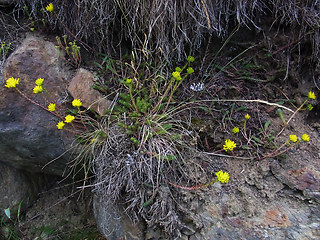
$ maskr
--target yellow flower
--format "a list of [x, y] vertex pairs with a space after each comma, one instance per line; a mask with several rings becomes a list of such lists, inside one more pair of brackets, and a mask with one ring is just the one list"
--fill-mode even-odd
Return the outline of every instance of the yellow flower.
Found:
[[250, 119], [250, 115], [248, 114], [246, 114], [245, 117], [246, 120]]
[[43, 90], [42, 86], [38, 86], [38, 85], [34, 87], [33, 92], [36, 93], [41, 93]]
[[296, 135], [290, 135], [289, 137], [290, 141], [295, 142], [297, 142], [298, 139]]
[[310, 91], [308, 94], [308, 98], [311, 99], [316, 99], [315, 93]]
[[188, 67], [190, 68], [187, 68], [187, 73], [190, 74], [194, 73], [194, 69], [192, 67]]
[[221, 182], [222, 183], [228, 183], [229, 179], [229, 174], [227, 172], [223, 172], [221, 169], [220, 171], [215, 173], [217, 177], [217, 180]]
[[182, 70], [180, 67], [176, 67], [175, 70], [176, 72], [180, 72], [181, 74]]
[[46, 6], [46, 10], [49, 12], [52, 12], [54, 9], [53, 5], [54, 4], [50, 3]]
[[42, 78], [38, 78], [35, 82], [36, 85], [38, 86], [42, 86], [43, 84], [44, 79]]
[[238, 127], [234, 127], [232, 130], [233, 133], [235, 134], [239, 132], [239, 128]]
[[72, 103], [72, 106], [76, 107], [80, 107], [82, 105], [82, 101], [81, 103], [80, 99], [74, 99]]
[[172, 73], [172, 75], [175, 79], [179, 81], [182, 80], [181, 75], [180, 77], [180, 72], [175, 71], [175, 72]]
[[67, 123], [71, 123], [75, 118], [75, 117], [71, 115], [67, 115], [65, 118], [65, 122]]
[[18, 86], [19, 82], [19, 78], [14, 78], [13, 77], [9, 78], [6, 82], [6, 83], [5, 87], [10, 88], [15, 88], [17, 84]]
[[131, 84], [132, 83], [132, 79], [126, 79], [126, 83], [125, 81], [126, 84]]
[[48, 106], [48, 110], [52, 112], [54, 112], [55, 111], [55, 107], [56, 105], [52, 103], [51, 102]]
[[58, 129], [63, 129], [63, 128], [65, 125], [65, 123], [61, 121], [56, 125]]
[[223, 145], [223, 149], [226, 151], [231, 150], [229, 151], [234, 151], [232, 150], [236, 147], [236, 143], [233, 141], [229, 139], [227, 139], [226, 141], [225, 139], [225, 144]]
[[308, 142], [310, 141], [310, 139], [309, 135], [305, 134], [303, 134], [301, 138], [303, 141]]
[[194, 62], [195, 58], [192, 56], [188, 56], [187, 61], [190, 62]]

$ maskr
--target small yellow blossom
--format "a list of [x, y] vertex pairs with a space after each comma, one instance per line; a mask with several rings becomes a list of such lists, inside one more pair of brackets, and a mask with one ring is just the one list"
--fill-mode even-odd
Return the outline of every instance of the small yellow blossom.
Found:
[[76, 107], [80, 107], [82, 105], [82, 101], [81, 103], [80, 99], [74, 99], [72, 102], [72, 106]]
[[52, 112], [56, 111], [55, 110], [55, 108], [56, 104], [50, 103], [48, 106], [48, 110]]
[[56, 125], [58, 129], [63, 129], [63, 128], [65, 125], [65, 123], [61, 121]]
[[176, 72], [180, 72], [181, 74], [182, 70], [180, 67], [176, 67], [175, 70]]
[[94, 139], [93, 137], [90, 142], [93, 143], [96, 141], [95, 137]]
[[38, 78], [35, 82], [36, 85], [38, 86], [42, 86], [43, 84], [44, 79], [42, 78]]
[[187, 61], [190, 62], [194, 62], [195, 60], [196, 59], [192, 56], [188, 56]]
[[303, 134], [301, 138], [303, 141], [308, 142], [310, 141], [310, 139], [309, 135], [305, 134]]
[[9, 78], [6, 82], [6, 83], [5, 87], [10, 88], [15, 88], [17, 84], [18, 86], [19, 82], [19, 78], [14, 78], [13, 77]]
[[126, 84], [131, 84], [132, 83], [132, 79], [126, 79], [126, 83], [125, 81]]
[[51, 12], [54, 10], [53, 4], [51, 3], [49, 3], [46, 7], [46, 11]]
[[175, 79], [179, 81], [182, 80], [182, 79], [180, 74], [181, 73], [176, 71], [172, 73], [172, 75]]
[[245, 117], [246, 120], [250, 119], [250, 115], [248, 114], [246, 114]]
[[223, 145], [223, 149], [226, 151], [231, 150], [229, 151], [234, 151], [232, 150], [236, 147], [236, 143], [233, 141], [229, 139], [227, 139], [226, 141], [225, 139], [225, 144]]
[[221, 182], [222, 183], [228, 183], [229, 179], [229, 174], [227, 172], [223, 172], [221, 169], [220, 171], [215, 173], [217, 177], [217, 180]]
[[187, 73], [190, 74], [194, 73], [194, 69], [192, 67], [188, 67], [190, 68], [187, 68]]
[[295, 142], [297, 142], [298, 139], [296, 135], [290, 135], [289, 137], [290, 141]]
[[232, 134], [233, 133], [235, 134], [239, 132], [239, 128], [238, 127], [234, 127], [232, 130]]
[[43, 90], [42, 86], [38, 86], [38, 85], [34, 87], [33, 92], [34, 93], [41, 93]]
[[310, 91], [308, 94], [308, 98], [311, 99], [316, 99], [315, 93]]
[[71, 123], [75, 118], [75, 117], [71, 115], [67, 115], [65, 118], [65, 123]]

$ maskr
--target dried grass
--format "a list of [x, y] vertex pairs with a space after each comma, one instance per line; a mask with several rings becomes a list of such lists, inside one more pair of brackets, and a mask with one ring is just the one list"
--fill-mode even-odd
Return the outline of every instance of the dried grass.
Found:
[[[96, 177], [95, 192], [101, 196], [107, 204], [111, 206], [122, 201], [126, 207], [127, 214], [135, 221], [144, 219], [149, 226], [158, 225], [162, 226], [166, 233], [172, 236], [179, 236], [182, 226], [176, 199], [179, 195], [177, 189], [169, 184], [168, 182], [183, 184], [193, 184], [197, 183], [199, 171], [202, 175], [206, 175], [200, 165], [194, 161], [200, 153], [187, 147], [189, 144], [188, 139], [192, 138], [189, 132], [180, 125], [176, 125], [175, 132], [183, 135], [184, 140], [170, 140], [170, 136], [157, 136], [153, 137], [138, 148], [130, 141], [125, 133], [115, 125], [110, 125], [107, 129], [108, 133], [108, 137], [97, 157], [94, 159], [94, 173]], [[170, 155], [177, 157], [174, 160], [165, 158]]]
[[[120, 47], [126, 46], [144, 50], [147, 53], [156, 53], [170, 61], [172, 57], [180, 59], [184, 58], [189, 53], [187, 49], [197, 50], [208, 36], [212, 34], [219, 37], [228, 37], [230, 27], [240, 24], [252, 29], [260, 30], [265, 24], [260, 21], [261, 17], [267, 16], [274, 20], [274, 24], [281, 23], [296, 29], [300, 29], [301, 36], [307, 31], [318, 26], [319, 14], [319, 2], [314, 0], [297, 1], [267, 0], [257, 0], [253, 1], [243, 0], [195, 0], [191, 1], [165, 0], [142, 1], [134, 0], [76, 0], [70, 1], [58, 0], [54, 2], [56, 11], [63, 24], [62, 26], [57, 19], [48, 18], [55, 27], [65, 31], [65, 27], [69, 28], [73, 34], [83, 41], [88, 43], [99, 52], [112, 53], [119, 51]], [[39, 8], [44, 8], [49, 1], [39, 0], [19, 0], [19, 6], [30, 5], [32, 15], [40, 16]], [[313, 38], [315, 53], [318, 54], [318, 33], [314, 33]]]

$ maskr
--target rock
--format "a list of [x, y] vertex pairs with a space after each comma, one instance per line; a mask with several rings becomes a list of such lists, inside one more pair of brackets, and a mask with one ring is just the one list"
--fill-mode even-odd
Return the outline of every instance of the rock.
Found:
[[72, 96], [76, 99], [80, 99], [82, 102], [84, 107], [89, 108], [97, 112], [100, 116], [104, 115], [105, 110], [110, 106], [110, 101], [105, 98], [102, 97], [100, 93], [92, 88], [92, 87], [94, 83], [94, 75], [90, 72], [84, 69], [80, 68], [77, 72], [73, 79], [72, 79], [68, 88], [68, 90]]
[[189, 240], [201, 240], [204, 238], [198, 233], [195, 234], [189, 237]]
[[262, 221], [264, 225], [273, 228], [286, 228], [291, 226], [291, 223], [289, 219], [287, 214], [282, 210], [276, 207], [277, 208], [272, 207], [265, 212], [265, 217]]
[[[199, 239], [203, 240], [220, 239], [241, 239], [245, 240], [250, 239], [264, 239], [268, 240], [285, 239], [319, 239], [319, 231], [315, 230], [320, 226], [319, 221], [320, 213], [318, 204], [314, 202], [307, 204], [303, 201], [298, 201], [295, 195], [297, 191], [287, 190], [286, 195], [293, 193], [293, 197], [283, 197], [284, 193], [280, 196], [273, 198], [259, 197], [256, 187], [245, 184], [238, 187], [240, 194], [235, 195], [231, 192], [222, 191], [217, 197], [209, 191], [207, 195], [208, 199], [199, 214], [204, 226], [201, 230], [188, 238], [191, 239]], [[213, 188], [212, 192], [216, 191]]]
[[[27, 208], [33, 204], [38, 197], [38, 193], [44, 185], [46, 177], [40, 174], [32, 174], [25, 171], [18, 170], [0, 163], [0, 218], [5, 215], [3, 209], [10, 208], [11, 218], [16, 219], [17, 215], [20, 203], [21, 203], [20, 211], [23, 212]], [[7, 217], [4, 218], [7, 219]]]
[[306, 198], [315, 200], [320, 204], [320, 172], [316, 171], [311, 167], [305, 167], [298, 169], [285, 169], [280, 166], [277, 162], [274, 162], [272, 166], [272, 171], [275, 177], [280, 181], [288, 186], [292, 189], [296, 190], [300, 190]]
[[[63, 175], [65, 168], [70, 156], [67, 151], [70, 147], [73, 140], [72, 134], [57, 129], [56, 124], [60, 119], [49, 112], [46, 109], [49, 102], [55, 102], [58, 106], [63, 107], [63, 103], [66, 95], [67, 78], [71, 79], [71, 72], [65, 71], [62, 67], [60, 63], [59, 55], [53, 43], [46, 41], [41, 38], [33, 37], [27, 37], [16, 51], [11, 54], [3, 67], [3, 79], [6, 80], [11, 77], [20, 79], [18, 87], [26, 96], [44, 106], [44, 109], [32, 103], [22, 96], [13, 88], [9, 89], [3, 86], [0, 89], [0, 156], [0, 161], [17, 168], [27, 170], [33, 172], [40, 172], [58, 175]], [[45, 100], [41, 94], [33, 94], [34, 83], [37, 78], [43, 78], [45, 88], [51, 93]]]
[[115, 204], [111, 206], [107, 204], [107, 200], [103, 197], [96, 193], [95, 192], [93, 202], [93, 208], [96, 221], [99, 230], [107, 239], [122, 240], [120, 239], [133, 240], [144, 240], [143, 231], [144, 233], [144, 227], [142, 223], [133, 224], [129, 217]]

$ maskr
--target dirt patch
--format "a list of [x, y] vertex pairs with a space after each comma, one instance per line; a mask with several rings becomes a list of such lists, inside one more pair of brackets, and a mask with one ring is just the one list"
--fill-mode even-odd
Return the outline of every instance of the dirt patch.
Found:
[[57, 183], [51, 189], [51, 190], [40, 193], [39, 198], [35, 204], [24, 213], [20, 222], [17, 226], [17, 232], [19, 235], [19, 239], [90, 239], [104, 239], [99, 233], [97, 229], [92, 209], [92, 198], [89, 190], [77, 190], [73, 184], [66, 185]]

